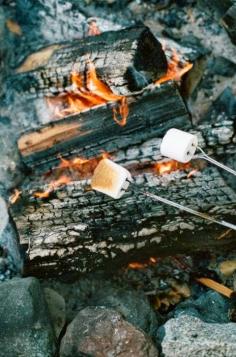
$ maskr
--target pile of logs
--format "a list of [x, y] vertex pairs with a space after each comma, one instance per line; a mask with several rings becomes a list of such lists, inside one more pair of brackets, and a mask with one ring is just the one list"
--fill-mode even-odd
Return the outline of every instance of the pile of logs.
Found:
[[[36, 198], [33, 193], [47, 189], [47, 185], [44, 174], [58, 166], [60, 161], [59, 155], [67, 159], [77, 157], [96, 158], [104, 151], [112, 155], [113, 159], [130, 170], [138, 187], [163, 196], [177, 202], [231, 221], [235, 220], [236, 210], [236, 191], [226, 183], [218, 169], [196, 161], [189, 167], [160, 176], [156, 170], [156, 164], [164, 162], [159, 150], [161, 138], [170, 127], [190, 130], [198, 135], [201, 146], [209, 153], [216, 157], [236, 155], [235, 145], [233, 141], [235, 124], [233, 119], [217, 123], [205, 122], [193, 128], [190, 115], [175, 83], [171, 81], [157, 86], [148, 84], [164, 75], [167, 70], [167, 62], [162, 47], [148, 29], [142, 27], [101, 34], [80, 43], [58, 45], [52, 49], [50, 55], [42, 56], [40, 64], [28, 59], [18, 70], [14, 82], [16, 88], [26, 92], [30, 96], [46, 95], [53, 90], [58, 94], [63, 86], [67, 86], [72, 65], [76, 62], [82, 71], [88, 55], [95, 65], [101, 79], [116, 93], [128, 96], [129, 115], [126, 125], [121, 127], [113, 120], [111, 109], [116, 103], [110, 103], [42, 125], [21, 135], [18, 145], [23, 161], [33, 172], [21, 186], [22, 196], [10, 209], [19, 234], [20, 243], [26, 250], [25, 273], [41, 276], [55, 276], [61, 274], [86, 272], [101, 268], [109, 269], [124, 265], [133, 260], [140, 260], [161, 254], [172, 254], [210, 250], [225, 247], [231, 249], [236, 237], [234, 232], [157, 203], [139, 194], [139, 190], [130, 190], [119, 200], [113, 200], [89, 189], [90, 177], [74, 179], [66, 185], [57, 188], [45, 199]], [[59, 70], [63, 67], [63, 73]]]

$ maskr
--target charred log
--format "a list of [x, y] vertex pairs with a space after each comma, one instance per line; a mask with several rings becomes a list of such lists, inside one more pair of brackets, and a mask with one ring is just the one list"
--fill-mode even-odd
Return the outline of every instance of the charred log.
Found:
[[[143, 196], [138, 192], [145, 189], [185, 205], [230, 221], [235, 223], [236, 211], [236, 192], [225, 182], [217, 168], [197, 163], [200, 169], [195, 176], [188, 177], [187, 172], [181, 171], [165, 176], [157, 176], [151, 168], [152, 164], [160, 160], [159, 147], [160, 139], [152, 139], [140, 145], [131, 147], [127, 150], [121, 150], [114, 155], [117, 162], [124, 164], [130, 169], [138, 189], [126, 193], [121, 200], [114, 200], [87, 189], [89, 181], [76, 181], [56, 190], [48, 200], [38, 200], [33, 197], [33, 192], [39, 189], [38, 184], [30, 182], [23, 187], [23, 196], [20, 202], [12, 208], [12, 213], [18, 229], [21, 244], [28, 250], [28, 260], [26, 264], [26, 274], [43, 275], [54, 275], [69, 273], [85, 272], [101, 268], [109, 269], [123, 265], [133, 260], [164, 254], [190, 253], [198, 251], [215, 251], [222, 248], [229, 249], [235, 248], [235, 233], [220, 226], [205, 222], [200, 219], [154, 202]], [[234, 133], [234, 123], [228, 120], [215, 127], [205, 124], [199, 127], [198, 135], [200, 139], [200, 144], [209, 153], [217, 155], [224, 154], [231, 155], [235, 154], [235, 145], [233, 141]], [[228, 131], [229, 136], [227, 142], [222, 143], [220, 134]], [[141, 172], [137, 169], [142, 167]]]
[[223, 22], [223, 24], [231, 39], [234, 44], [236, 45], [236, 4], [232, 6], [228, 9], [222, 20]]
[[109, 31], [97, 36], [92, 36], [82, 40], [55, 45], [43, 49], [37, 53], [30, 55], [20, 67], [16, 69], [16, 74], [13, 79], [13, 87], [17, 90], [23, 91], [27, 93], [32, 97], [40, 97], [58, 93], [71, 84], [70, 81], [70, 75], [73, 70], [84, 73], [86, 64], [88, 60], [93, 62], [99, 76], [111, 89], [115, 93], [121, 95], [126, 95], [141, 89], [166, 73], [167, 67], [167, 61], [161, 45], [148, 28], [144, 26], [138, 26], [118, 31]]
[[53, 167], [58, 161], [58, 154], [64, 156], [72, 155], [92, 155], [102, 149], [110, 152], [155, 137], [159, 137], [165, 133], [167, 129], [171, 127], [184, 128], [190, 127], [190, 116], [176, 86], [172, 83], [168, 83], [151, 89], [147, 89], [142, 95], [128, 98], [129, 114], [126, 125], [122, 127], [115, 122], [112, 117], [112, 109], [116, 104], [95, 108], [89, 111], [60, 120], [44, 126], [35, 131], [25, 132], [18, 141], [18, 146], [24, 162], [32, 168], [40, 166], [44, 163], [48, 163]]

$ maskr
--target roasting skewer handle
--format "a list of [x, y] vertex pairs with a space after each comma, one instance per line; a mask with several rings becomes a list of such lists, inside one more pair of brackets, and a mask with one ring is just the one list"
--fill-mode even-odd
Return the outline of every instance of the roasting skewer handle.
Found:
[[[91, 187], [95, 190], [103, 193], [115, 199], [120, 199], [133, 181], [131, 175], [128, 170], [108, 159], [102, 159], [99, 163], [94, 172], [91, 182]], [[231, 229], [236, 230], [236, 225], [230, 223], [223, 220], [218, 220], [211, 216], [197, 211], [162, 197], [156, 195], [149, 192], [144, 192], [139, 190], [138, 186], [135, 185], [134, 188], [138, 193], [151, 198], [156, 201], [163, 203], [176, 208], [180, 210], [185, 211], [191, 214]]]
[[215, 165], [228, 172], [236, 176], [236, 171], [225, 165], [215, 160], [206, 154], [202, 148], [198, 147], [197, 148], [201, 153], [202, 154], [198, 154], [193, 157], [194, 158], [204, 159]]
[[165, 204], [179, 209], [183, 211], [185, 211], [191, 214], [207, 220], [218, 224], [225, 227], [232, 229], [236, 231], [236, 225], [233, 224], [225, 221], [223, 220], [218, 220], [211, 216], [207, 214], [194, 210], [190, 208], [177, 203], [164, 198], [154, 194], [147, 192], [142, 192], [142, 194], [151, 198], [154, 200], [158, 201]]

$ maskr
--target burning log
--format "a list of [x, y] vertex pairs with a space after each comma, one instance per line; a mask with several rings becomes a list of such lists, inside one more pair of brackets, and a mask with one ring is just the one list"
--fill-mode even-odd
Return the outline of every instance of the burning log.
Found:
[[117, 104], [111, 104], [107, 106], [98, 107], [82, 113], [67, 117], [62, 120], [51, 123], [42, 127], [37, 130], [24, 133], [18, 141], [18, 146], [24, 162], [32, 168], [39, 166], [43, 163], [49, 163], [52, 167], [58, 163], [58, 155], [67, 156], [71, 154], [81, 156], [93, 156], [95, 152], [99, 152], [99, 149], [111, 152], [154, 137], [159, 137], [165, 133], [167, 129], [173, 127], [182, 128], [186, 128], [190, 127], [189, 114], [183, 101], [175, 84], [169, 82], [158, 87], [154, 87], [146, 90], [142, 95], [128, 98], [129, 113], [126, 125], [121, 127], [112, 118], [112, 109]]
[[30, 97], [41, 97], [60, 93], [67, 87], [71, 85], [70, 78], [71, 72], [75, 71], [80, 74], [84, 73], [87, 61], [91, 61], [96, 67], [99, 78], [117, 95], [127, 95], [134, 91], [139, 90], [163, 76], [167, 70], [167, 61], [161, 45], [148, 28], [144, 26], [138, 26], [118, 31], [109, 31], [96, 36], [90, 36], [83, 40], [76, 41], [69, 44], [65, 43], [56, 45], [43, 49], [37, 53], [28, 57], [16, 70], [16, 74], [13, 79], [13, 86], [16, 90], [28, 93]]
[[231, 39], [234, 44], [236, 45], [236, 4], [232, 6], [231, 6], [226, 13], [222, 19], [223, 24]]
[[[100, 268], [110, 269], [136, 261], [163, 254], [191, 253], [195, 251], [214, 250], [225, 248], [230, 249], [235, 246], [235, 231], [228, 231], [227, 237], [223, 239], [218, 239], [227, 230], [212, 223], [208, 223], [197, 217], [193, 217], [169, 207], [158, 204], [139, 194], [138, 190], [126, 192], [119, 200], [114, 200], [89, 189], [90, 179], [72, 179], [71, 183], [57, 188], [45, 199], [35, 199], [34, 192], [41, 190], [47, 191], [48, 186], [44, 187], [38, 176], [25, 183], [22, 189], [22, 198], [11, 209], [19, 234], [21, 244], [27, 249], [28, 255], [25, 270], [26, 274], [55, 276], [59, 274], [85, 272]], [[154, 138], [136, 146], [129, 145], [129, 148], [113, 154], [114, 160], [129, 169], [136, 185], [141, 188], [189, 207], [226, 219], [230, 222], [235, 222], [236, 210], [236, 194], [233, 188], [226, 184], [218, 168], [197, 162], [193, 166], [162, 176], [158, 176], [155, 170], [157, 162], [161, 166], [160, 145], [160, 139]], [[223, 153], [231, 155], [235, 153], [235, 146], [231, 140], [223, 143], [215, 135], [221, 131], [225, 132], [225, 122], [217, 126], [217, 133], [212, 126], [205, 123], [195, 131], [200, 139], [202, 147], [208, 152], [217, 156]], [[232, 119], [232, 128], [231, 139], [235, 134]], [[190, 175], [193, 168], [198, 171]]]

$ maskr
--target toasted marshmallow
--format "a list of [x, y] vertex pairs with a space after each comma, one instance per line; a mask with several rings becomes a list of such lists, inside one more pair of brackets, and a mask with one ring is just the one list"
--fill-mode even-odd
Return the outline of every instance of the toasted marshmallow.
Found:
[[100, 161], [95, 170], [91, 182], [91, 187], [95, 190], [103, 193], [115, 199], [120, 198], [125, 192], [129, 185], [132, 180], [131, 175], [128, 170], [108, 159], [104, 159]]
[[161, 154], [164, 156], [180, 162], [185, 163], [189, 162], [193, 157], [197, 148], [198, 142], [197, 136], [183, 131], [178, 129], [173, 128], [168, 130], [163, 139], [160, 148]]

